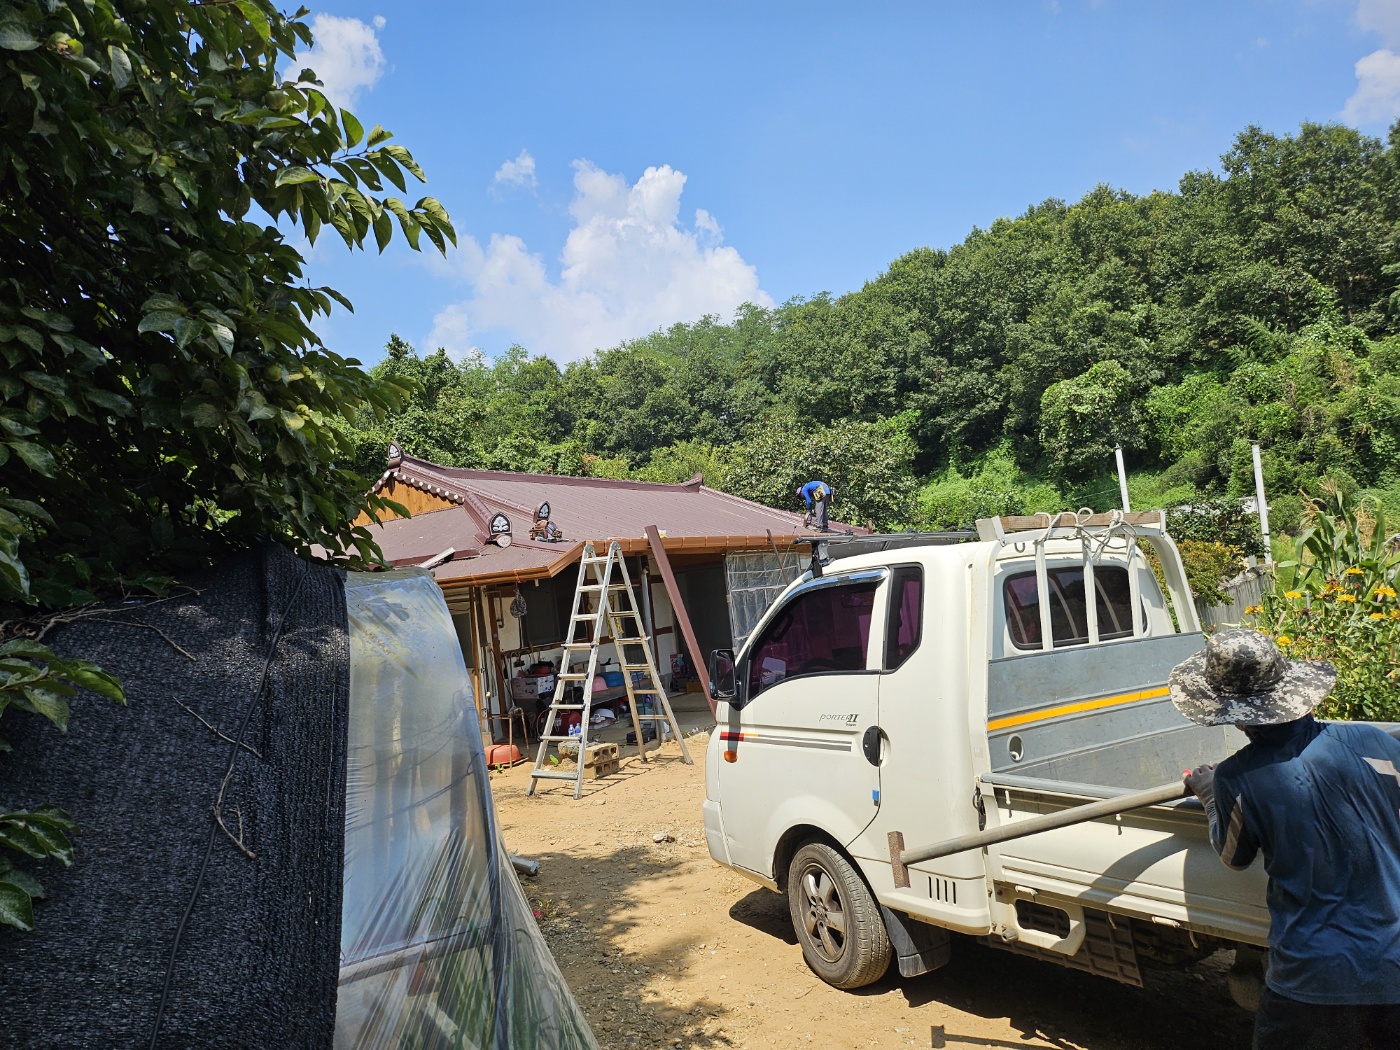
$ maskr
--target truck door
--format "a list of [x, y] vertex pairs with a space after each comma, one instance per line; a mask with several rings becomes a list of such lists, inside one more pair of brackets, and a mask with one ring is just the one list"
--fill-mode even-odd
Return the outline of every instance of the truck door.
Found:
[[966, 562], [942, 558], [891, 566], [884, 605], [884, 634], [879, 663], [879, 723], [881, 730], [881, 803], [877, 816], [848, 847], [882, 903], [972, 933], [986, 924], [987, 908], [981, 853], [966, 853], [913, 867], [908, 886], [896, 887], [890, 862], [890, 833], [899, 832], [908, 848], [979, 830], [980, 820], [974, 802], [974, 773], [968, 740], [967, 701], [969, 689], [968, 639], [978, 637], [970, 622]]
[[[761, 627], [736, 668], [745, 702], [718, 726], [724, 750], [719, 769], [724, 828], [732, 862], [772, 878], [774, 849], [785, 830], [801, 824], [816, 826], [845, 844], [853, 840], [875, 815], [879, 802], [877, 706], [883, 626], [876, 614], [878, 593], [888, 573], [882, 569], [826, 575], [797, 588]], [[867, 758], [863, 745], [867, 730], [871, 730], [875, 758]]]

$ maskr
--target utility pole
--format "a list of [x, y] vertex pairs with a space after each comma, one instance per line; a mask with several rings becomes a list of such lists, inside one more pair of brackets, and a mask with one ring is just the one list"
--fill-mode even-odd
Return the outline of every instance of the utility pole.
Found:
[[1131, 510], [1129, 499], [1123, 454], [1121, 446], [1115, 446], [1115, 454], [1120, 490], [1122, 510], [1126, 513]]

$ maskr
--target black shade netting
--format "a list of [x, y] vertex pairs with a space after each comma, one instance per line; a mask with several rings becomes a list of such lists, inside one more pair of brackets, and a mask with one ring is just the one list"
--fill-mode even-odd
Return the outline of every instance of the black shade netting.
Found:
[[[65, 807], [81, 824], [73, 867], [27, 864], [44, 882], [50, 898], [38, 904], [35, 932], [0, 931], [0, 1042], [13, 1047], [332, 1047], [335, 1022], [341, 926], [349, 666], [344, 572], [304, 562], [269, 544], [200, 575], [169, 599], [109, 605], [48, 635], [59, 654], [91, 660], [121, 678], [128, 706], [85, 694], [76, 699], [67, 736], [33, 715], [11, 715], [5, 725], [15, 752], [0, 759], [0, 807], [22, 808], [48, 802]], [[213, 824], [217, 804], [227, 831]]]

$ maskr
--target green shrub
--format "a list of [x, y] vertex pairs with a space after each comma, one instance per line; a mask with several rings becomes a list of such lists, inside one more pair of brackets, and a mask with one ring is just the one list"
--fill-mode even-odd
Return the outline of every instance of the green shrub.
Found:
[[918, 491], [915, 502], [913, 526], [920, 529], [935, 530], [970, 528], [978, 518], [1061, 510], [1065, 507], [1065, 497], [1056, 486], [1024, 474], [1016, 465], [1006, 445], [995, 448], [973, 466], [962, 471], [951, 465], [942, 476], [929, 479]]
[[1197, 500], [1189, 506], [1171, 512], [1168, 519], [1169, 531], [1177, 541], [1191, 540], [1209, 543], [1219, 543], [1236, 548], [1244, 555], [1261, 556], [1265, 553], [1257, 515], [1246, 513], [1238, 499], [1228, 498]]
[[1222, 583], [1234, 576], [1243, 568], [1242, 553], [1238, 547], [1216, 541], [1178, 538], [1177, 543], [1189, 585], [1194, 596], [1209, 605], [1225, 605], [1230, 599], [1222, 589]]

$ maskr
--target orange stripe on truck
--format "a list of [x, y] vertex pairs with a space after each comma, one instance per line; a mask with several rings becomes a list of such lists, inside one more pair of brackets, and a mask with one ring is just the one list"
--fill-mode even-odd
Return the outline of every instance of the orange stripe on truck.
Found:
[[1019, 714], [989, 721], [987, 727], [988, 732], [1025, 725], [1058, 717], [1122, 705], [1146, 699], [1154, 699], [1169, 695], [1169, 687], [1164, 685], [1150, 689], [1098, 698]]

